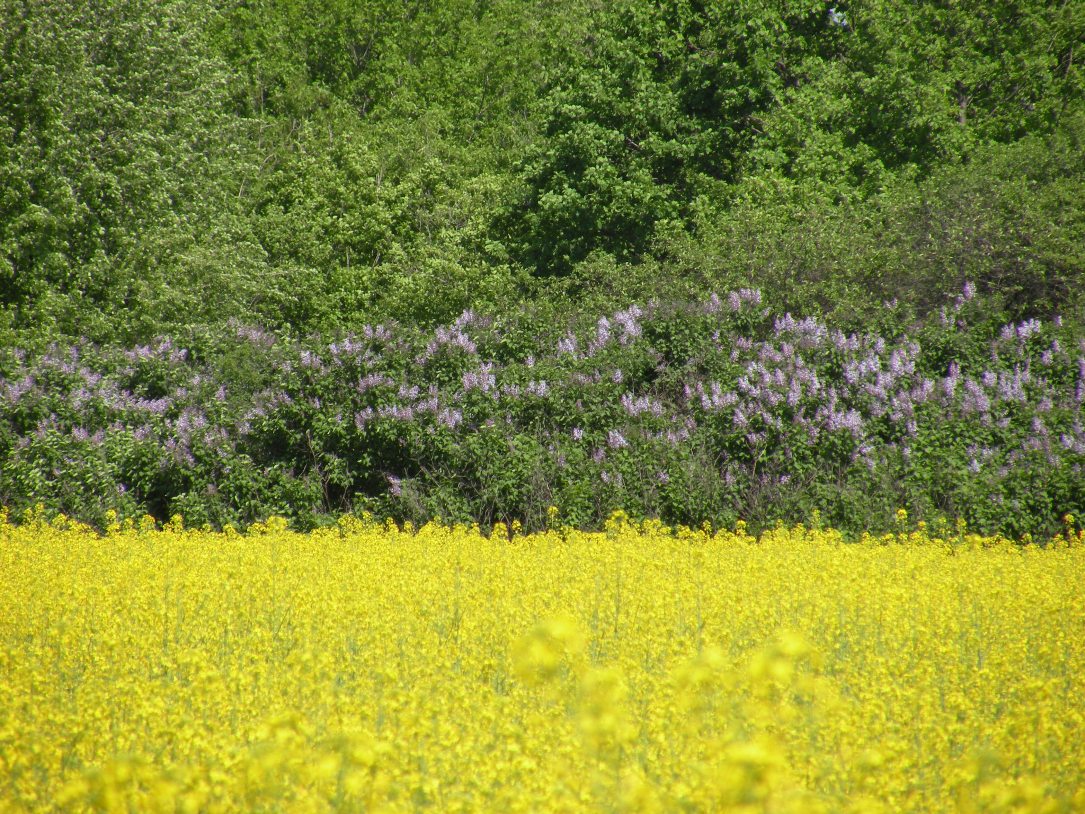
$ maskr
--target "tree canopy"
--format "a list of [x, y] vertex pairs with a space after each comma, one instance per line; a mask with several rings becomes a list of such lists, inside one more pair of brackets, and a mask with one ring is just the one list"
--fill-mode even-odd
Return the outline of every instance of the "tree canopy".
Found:
[[220, 323], [232, 317], [297, 331], [332, 329], [380, 312], [412, 322], [437, 323], [470, 306], [544, 300], [573, 287], [624, 288], [630, 278], [696, 288], [730, 282], [777, 286], [811, 308], [832, 309], [841, 292], [879, 279], [877, 293], [923, 304], [969, 275], [1020, 314], [1049, 311], [1072, 297], [1080, 279], [1082, 70], [1085, 13], [1080, 4], [1041, 2], [891, 4], [872, 0], [832, 6], [810, 0], [716, 4], [685, 0], [596, 4], [465, 0], [297, 3], [292, 0], [178, 0], [113, 4], [84, 0], [5, 0], [0, 8], [0, 303], [3, 331], [145, 338], [167, 328]]

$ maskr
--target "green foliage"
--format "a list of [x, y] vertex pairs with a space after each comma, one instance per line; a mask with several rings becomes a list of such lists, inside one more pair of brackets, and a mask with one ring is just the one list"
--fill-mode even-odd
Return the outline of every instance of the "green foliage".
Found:
[[1080, 194], [1085, 187], [1085, 115], [1067, 116], [1051, 135], [1030, 136], [1009, 144], [998, 144], [977, 149], [968, 164], [938, 169], [923, 185], [890, 203], [892, 223], [890, 235], [898, 262], [891, 265], [904, 271], [887, 277], [891, 288], [911, 294], [926, 307], [969, 278], [977, 282], [983, 290], [1000, 298], [1012, 318], [1035, 314], [1049, 314], [1080, 301], [1082, 274], [1085, 269], [1085, 205]]
[[598, 248], [623, 261], [636, 260], [648, 251], [655, 239], [687, 221], [705, 199], [720, 196], [723, 182], [736, 180], [742, 156], [757, 139], [757, 113], [770, 103], [783, 81], [775, 66], [780, 53], [802, 45], [804, 29], [819, 26], [818, 4], [792, 2], [783, 7], [706, 6], [686, 1], [655, 4], [621, 3], [592, 12], [591, 25], [550, 78], [544, 99], [545, 128], [518, 168], [524, 191], [505, 214], [516, 255], [543, 274], [563, 274]]
[[1062, 513], [1080, 513], [1083, 504], [1085, 349], [1081, 322], [1031, 320], [1003, 325], [992, 319], [987, 300], [970, 288], [915, 322], [904, 308], [886, 309], [892, 333], [845, 333], [817, 320], [778, 312], [758, 291], [743, 289], [697, 302], [635, 305], [591, 319], [563, 320], [552, 312], [489, 315], [469, 312], [433, 330], [374, 325], [334, 338], [285, 339], [234, 323], [220, 333], [196, 332], [188, 349], [166, 339], [124, 350], [79, 343], [0, 357], [0, 502], [21, 509], [42, 501], [55, 510], [96, 522], [109, 510], [167, 518], [181, 507], [201, 522], [244, 524], [276, 512], [308, 527], [360, 509], [420, 522], [434, 516], [486, 525], [519, 519], [532, 529], [546, 526], [549, 506], [559, 505], [567, 522], [598, 527], [615, 509], [684, 524], [799, 521], [817, 508], [838, 527], [855, 531], [892, 527], [895, 510], [904, 505], [915, 518], [962, 517], [979, 530], [1042, 536], [1058, 529]]
[[[518, 0], [318, 0], [176, 0], [112, 4], [91, 0], [0, 0], [0, 349], [53, 360], [30, 392], [80, 393], [56, 355], [68, 344], [91, 356], [141, 408], [109, 401], [90, 414], [38, 395], [6, 413], [0, 493], [17, 501], [40, 495], [72, 514], [96, 519], [108, 504], [219, 524], [287, 512], [310, 526], [351, 507], [415, 518], [545, 521], [546, 506], [559, 503], [567, 522], [595, 524], [616, 508], [671, 518], [802, 517], [815, 507], [845, 528], [875, 524], [904, 501], [918, 513], [959, 513], [983, 527], [999, 522], [999, 506], [1040, 517], [1083, 500], [1078, 481], [1029, 453], [963, 476], [974, 449], [1018, 448], [1027, 426], [977, 427], [970, 417], [931, 421], [911, 444], [878, 424], [885, 455], [867, 469], [855, 439], [836, 431], [806, 445], [790, 423], [736, 430], [731, 413], [706, 415], [689, 444], [660, 446], [656, 418], [638, 418], [643, 444], [607, 446], [624, 395], [686, 404], [688, 382], [734, 381], [742, 372], [721, 344], [720, 330], [763, 341], [774, 333], [766, 303], [722, 311], [712, 292], [761, 290], [776, 313], [814, 315], [843, 331], [900, 341], [918, 326], [929, 375], [944, 376], [950, 362], [981, 370], [1001, 324], [1062, 313], [1068, 325], [1085, 321], [1085, 80], [1081, 71], [1085, 8], [1079, 3], [1008, 2], [901, 5], [874, 0], [705, 3], [695, 0], [523, 3]], [[466, 436], [430, 417], [407, 428], [349, 417], [403, 407], [398, 393], [353, 390], [369, 369], [334, 375], [300, 365], [302, 349], [318, 355], [377, 323], [394, 326], [404, 345], [379, 349], [397, 382], [411, 375], [449, 394], [487, 358], [514, 390], [564, 381], [564, 391], [499, 408], [475, 391], [455, 407], [478, 433]], [[635, 302], [649, 311], [641, 340], [601, 345], [577, 366], [544, 357], [573, 331], [584, 340]], [[446, 348], [418, 363], [424, 331], [449, 328], [484, 313], [470, 352]], [[21, 364], [2, 358], [4, 393], [21, 391]], [[188, 424], [198, 416], [237, 435], [209, 439]], [[568, 440], [573, 426], [606, 455], [605, 464]], [[843, 355], [817, 359], [825, 376], [843, 376]], [[183, 360], [155, 338], [166, 334], [191, 350]], [[147, 418], [147, 404], [170, 393], [169, 411]], [[1053, 414], [1052, 425], [1076, 433], [1073, 415]], [[966, 280], [975, 282], [975, 298], [958, 297]], [[625, 383], [599, 380], [604, 365]]]
[[[968, 277], [1002, 300], [1011, 316], [1061, 308], [1079, 287], [1082, 81], [1079, 46], [1085, 23], [1077, 4], [959, 4], [947, 8], [864, 2], [830, 11], [818, 2], [707, 4], [686, 0], [602, 5], [463, 0], [423, 3], [267, 0], [175, 0], [107, 8], [87, 0], [4, 0], [0, 87], [0, 335], [31, 345], [37, 336], [65, 334], [136, 340], [236, 317], [294, 331], [333, 330], [378, 312], [412, 323], [439, 324], [463, 310], [537, 297], [620, 301], [746, 285], [775, 290], [790, 308], [850, 312], [857, 323], [894, 297], [923, 309]], [[534, 286], [531, 277], [568, 277], [571, 286]]]
[[773, 228], [781, 204], [790, 207], [789, 217], [833, 218], [833, 208], [847, 202], [863, 210], [859, 217], [878, 219], [879, 207], [863, 202], [969, 158], [987, 146], [1050, 133], [1083, 101], [1080, 71], [1073, 65], [1073, 49], [1085, 30], [1085, 18], [1069, 8], [971, 5], [943, 9], [868, 3], [847, 10], [846, 25], [835, 25], [822, 3], [704, 5], [683, 0], [654, 4], [622, 3], [591, 12], [593, 24], [550, 77], [543, 96], [544, 128], [517, 168], [521, 185], [502, 216], [514, 255], [541, 274], [566, 274], [597, 249], [624, 261], [637, 261], [683, 230], [702, 234], [706, 224], [737, 219], [752, 229]]
[[246, 292], [246, 282], [207, 236], [229, 229], [233, 146], [244, 125], [224, 114], [226, 67], [208, 54], [199, 22], [211, 9], [199, 0], [111, 5], [79, 1], [49, 2], [7, 0], [0, 8], [3, 58], [0, 73], [0, 230], [0, 304], [24, 324], [42, 322], [54, 332], [90, 332], [101, 336], [148, 333], [157, 323], [222, 318]]

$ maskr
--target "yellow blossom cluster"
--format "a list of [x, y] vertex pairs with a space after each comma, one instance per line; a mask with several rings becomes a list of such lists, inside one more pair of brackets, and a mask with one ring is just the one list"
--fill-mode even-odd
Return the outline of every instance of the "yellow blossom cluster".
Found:
[[674, 529], [616, 515], [599, 534], [559, 528], [532, 535], [501, 526], [492, 532], [433, 524], [415, 529], [347, 517], [333, 528], [300, 535], [275, 517], [242, 533], [187, 530], [178, 517], [164, 528], [113, 524], [104, 536], [70, 521], [33, 516], [17, 526], [0, 513], [0, 811], [181, 812], [580, 812], [1085, 812], [1085, 538], [1072, 530], [1045, 547], [970, 536], [965, 529], [901, 529], [897, 534], [848, 543], [832, 530], [783, 526], [754, 538], [746, 530]]

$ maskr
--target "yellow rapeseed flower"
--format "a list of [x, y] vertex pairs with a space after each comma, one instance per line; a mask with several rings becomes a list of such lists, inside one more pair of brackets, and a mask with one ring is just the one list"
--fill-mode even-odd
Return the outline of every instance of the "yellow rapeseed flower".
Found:
[[616, 514], [600, 534], [564, 528], [533, 535], [496, 523], [490, 536], [475, 527], [379, 523], [364, 515], [309, 534], [291, 532], [282, 517], [223, 534], [187, 528], [179, 517], [157, 531], [152, 518], [126, 525], [108, 517], [108, 536], [32, 508], [17, 525], [0, 509], [0, 811], [233, 812], [237, 811], [660, 812], [1071, 812], [1085, 802], [1085, 638], [1085, 539], [1073, 526], [1054, 545], [1025, 547], [937, 521], [897, 533], [852, 544], [819, 525], [772, 528], [756, 538], [747, 529], [677, 528]]

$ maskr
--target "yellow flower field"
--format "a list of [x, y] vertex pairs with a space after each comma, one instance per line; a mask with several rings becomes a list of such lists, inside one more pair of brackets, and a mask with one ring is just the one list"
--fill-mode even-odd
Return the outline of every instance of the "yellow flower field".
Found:
[[598, 535], [566, 530], [523, 536], [500, 527], [490, 539], [465, 528], [396, 529], [349, 518], [329, 530], [298, 535], [275, 518], [244, 533], [114, 527], [105, 537], [67, 521], [15, 524], [0, 517], [0, 811], [518, 811], [1085, 812], [1085, 538], [1072, 532], [1044, 548], [983, 539], [955, 530], [919, 530], [848, 545], [832, 531], [781, 528], [754, 540], [741, 529], [719, 533], [631, 524], [618, 515]]

